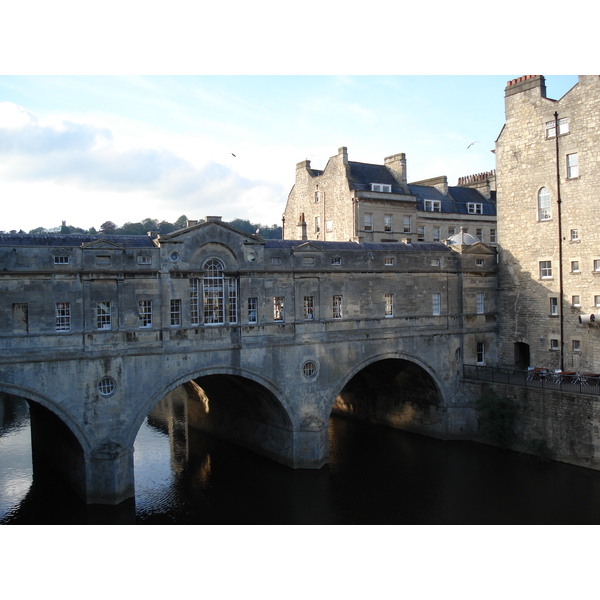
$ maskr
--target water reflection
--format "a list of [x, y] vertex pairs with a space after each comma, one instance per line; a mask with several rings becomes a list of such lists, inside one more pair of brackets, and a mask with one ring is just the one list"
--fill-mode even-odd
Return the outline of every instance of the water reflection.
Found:
[[595, 524], [600, 522], [600, 473], [467, 442], [444, 442], [377, 426], [332, 417], [330, 427], [330, 464], [318, 471], [293, 470], [187, 427], [185, 403], [171, 396], [151, 413], [139, 432], [135, 445], [136, 499], [116, 507], [88, 507], [55, 480], [37, 473], [32, 484], [30, 437], [26, 404], [3, 410], [0, 437], [0, 523], [30, 524], [121, 523], [160, 524], [567, 524]]

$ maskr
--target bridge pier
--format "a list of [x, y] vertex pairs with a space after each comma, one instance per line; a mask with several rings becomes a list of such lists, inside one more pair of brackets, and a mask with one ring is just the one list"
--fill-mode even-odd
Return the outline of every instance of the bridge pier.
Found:
[[126, 449], [109, 442], [93, 452], [86, 459], [86, 480], [85, 501], [89, 504], [95, 504], [116, 505], [135, 496], [133, 454], [133, 449]]

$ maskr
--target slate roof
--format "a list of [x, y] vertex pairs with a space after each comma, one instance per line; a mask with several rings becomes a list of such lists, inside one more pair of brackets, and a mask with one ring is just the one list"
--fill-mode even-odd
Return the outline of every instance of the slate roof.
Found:
[[264, 247], [267, 249], [279, 249], [291, 251], [305, 244], [309, 244], [321, 250], [370, 251], [451, 251], [446, 244], [439, 242], [417, 242], [409, 244], [404, 243], [386, 242], [377, 243], [371, 242], [360, 243], [351, 242], [347, 242], [303, 240], [270, 240], [265, 240]]
[[372, 183], [388, 184], [392, 186], [392, 193], [401, 194], [405, 193], [387, 167], [383, 165], [379, 165], [349, 161], [350, 171], [350, 188], [361, 191], [370, 191]]
[[146, 235], [119, 235], [75, 234], [0, 234], [0, 246], [21, 246], [38, 247], [42, 246], [55, 247], [78, 247], [88, 243], [100, 240], [105, 240], [129, 248], [154, 248], [156, 247], [150, 237]]
[[[451, 213], [468, 214], [467, 203], [477, 203], [482, 204], [482, 215], [496, 216], [496, 207], [494, 202], [485, 198], [480, 192], [473, 188], [453, 187], [448, 187], [448, 195], [445, 195], [436, 188], [432, 186], [413, 185], [409, 184], [408, 188], [411, 194], [417, 197], [416, 209], [425, 212], [424, 199], [441, 201], [441, 213]], [[385, 165], [379, 165], [349, 161], [350, 171], [350, 178], [349, 182], [351, 189], [362, 191], [370, 191], [372, 183], [389, 184], [393, 194], [404, 194], [405, 192]]]

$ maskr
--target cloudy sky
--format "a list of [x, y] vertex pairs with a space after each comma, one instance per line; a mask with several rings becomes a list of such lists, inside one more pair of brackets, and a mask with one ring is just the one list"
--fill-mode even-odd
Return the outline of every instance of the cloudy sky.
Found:
[[[458, 177], [495, 168], [491, 150], [503, 124], [503, 91], [507, 80], [524, 73], [490, 76], [59, 76], [0, 76], [0, 196], [3, 206], [0, 231], [60, 226], [62, 220], [85, 229], [112, 220], [118, 225], [150, 217], [173, 222], [183, 214], [195, 219], [218, 213], [226, 220], [241, 218], [268, 225], [279, 224], [294, 179], [296, 163], [307, 158], [315, 168], [322, 168], [340, 146], [348, 146], [350, 160], [382, 164], [384, 157], [401, 151], [407, 154], [409, 181], [446, 174], [453, 185]], [[576, 76], [547, 76], [548, 97], [559, 98], [577, 82]]]
[[[494, 169], [492, 149], [503, 124], [503, 94], [507, 80], [529, 73], [545, 73], [549, 97], [559, 98], [577, 82], [576, 76], [550, 75], [567, 72], [552, 53], [550, 64], [529, 59], [528, 53], [540, 51], [537, 36], [522, 36], [523, 28], [540, 17], [518, 0], [508, 0], [489, 18], [478, 3], [463, 0], [451, 5], [440, 4], [432, 15], [428, 8], [375, 0], [363, 11], [351, 10], [343, 0], [321, 0], [317, 8], [306, 5], [285, 5], [274, 0], [200, 4], [173, 0], [166, 6], [134, 0], [105, 0], [101, 10], [87, 11], [79, 1], [60, 0], [50, 3], [11, 3], [4, 8], [0, 53], [0, 231], [58, 227], [62, 222], [89, 229], [112, 219], [117, 225], [152, 218], [174, 222], [184, 213], [189, 219], [220, 214], [224, 219], [243, 218], [266, 225], [279, 224], [294, 180], [296, 163], [309, 158], [314, 168], [322, 168], [341, 145], [348, 148], [350, 160], [379, 163], [388, 155], [406, 152], [409, 181], [447, 174], [451, 185], [461, 176]], [[579, 23], [579, 50], [594, 22]], [[493, 27], [502, 29], [502, 44], [494, 43]], [[512, 9], [519, 11], [519, 27], [515, 27]], [[568, 67], [585, 71], [580, 62]]]

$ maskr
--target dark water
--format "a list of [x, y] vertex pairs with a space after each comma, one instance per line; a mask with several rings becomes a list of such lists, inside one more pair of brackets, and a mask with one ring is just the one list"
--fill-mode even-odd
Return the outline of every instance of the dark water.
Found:
[[136, 498], [117, 507], [88, 507], [53, 479], [39, 476], [32, 482], [29, 420], [26, 402], [8, 407], [4, 403], [0, 434], [0, 524], [76, 524], [101, 523], [187, 524], [600, 524], [600, 472], [552, 462], [543, 462], [531, 457], [468, 442], [444, 442], [385, 428], [332, 417], [330, 428], [330, 464], [319, 471], [292, 470], [193, 430], [171, 428], [171, 440], [161, 419], [148, 419], [137, 437], [135, 454]]

